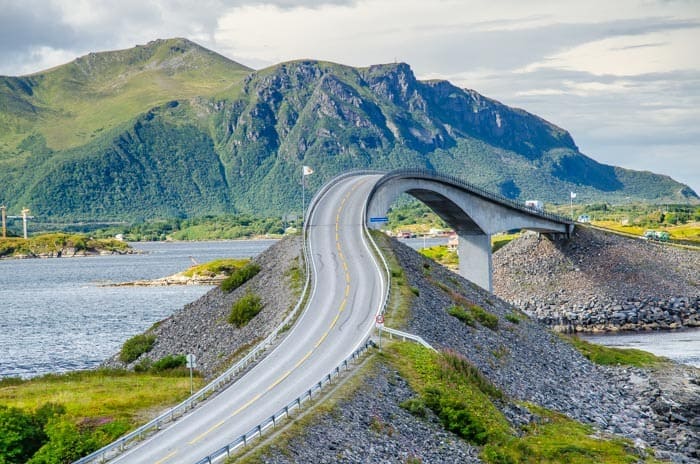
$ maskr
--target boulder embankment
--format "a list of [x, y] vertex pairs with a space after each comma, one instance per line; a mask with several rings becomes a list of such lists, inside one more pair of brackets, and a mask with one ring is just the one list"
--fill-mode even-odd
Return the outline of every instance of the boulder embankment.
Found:
[[[276, 243], [252, 260], [260, 266], [260, 272], [235, 290], [227, 293], [217, 286], [195, 301], [186, 305], [171, 316], [157, 323], [145, 333], [156, 336], [152, 349], [127, 365], [120, 361], [118, 353], [103, 364], [108, 367], [132, 368], [140, 363], [156, 361], [168, 355], [195, 354], [199, 370], [206, 378], [211, 378], [230, 365], [234, 359], [263, 339], [282, 322], [289, 310], [296, 304], [298, 297], [290, 270], [298, 266], [301, 243], [300, 237], [288, 237]], [[237, 327], [227, 321], [233, 302], [248, 294], [255, 294], [261, 298], [262, 310], [245, 326]]]
[[618, 235], [586, 227], [578, 227], [570, 240], [551, 240], [543, 235], [528, 233], [513, 241], [493, 254], [494, 293], [515, 305], [536, 319], [560, 332], [604, 332], [630, 330], [676, 329], [700, 326], [700, 251], [679, 248]]
[[[533, 405], [556, 411], [592, 427], [598, 437], [622, 436], [642, 455], [647, 452], [675, 463], [700, 463], [700, 370], [670, 363], [658, 368], [606, 367], [593, 364], [564, 339], [523, 314], [502, 299], [485, 291], [395, 240], [389, 240], [389, 246], [403, 271], [392, 270], [395, 279], [410, 287], [411, 298], [403, 330], [419, 335], [440, 351], [455, 352], [464, 357], [506, 395], [497, 405], [514, 430], [528, 430], [542, 421]], [[481, 450], [445, 429], [439, 418], [429, 411], [422, 418], [411, 414], [401, 405], [417, 394], [398, 370], [380, 356], [370, 371], [365, 370], [356, 389], [339, 400], [334, 407], [320, 412], [304, 427], [285, 439], [272, 443], [251, 461], [268, 463], [369, 462], [403, 463], [408, 462], [452, 462], [479, 463]], [[474, 304], [497, 318], [497, 323], [488, 327], [481, 323], [467, 324], [450, 314], [449, 308], [458, 304]]]

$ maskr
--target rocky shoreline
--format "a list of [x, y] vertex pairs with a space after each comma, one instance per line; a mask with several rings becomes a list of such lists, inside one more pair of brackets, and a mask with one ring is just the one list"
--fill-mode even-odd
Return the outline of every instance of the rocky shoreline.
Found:
[[60, 249], [43, 252], [35, 252], [15, 254], [8, 256], [0, 256], [0, 260], [11, 259], [39, 259], [62, 258], [84, 257], [97, 256], [121, 255], [132, 254], [139, 254], [143, 252], [131, 248], [123, 249], [125, 250], [99, 249], [78, 249], [71, 247], [65, 247]]
[[568, 333], [586, 332], [590, 333], [665, 330], [700, 327], [700, 251], [677, 248], [579, 226], [571, 240], [552, 241], [542, 235], [530, 233], [520, 237], [502, 248], [493, 255], [494, 275], [494, 293], [518, 307], [534, 318], [557, 331]]
[[690, 299], [684, 297], [664, 299], [650, 297], [641, 299], [631, 299], [620, 301], [601, 302], [593, 297], [588, 304], [574, 304], [568, 309], [563, 309], [555, 303], [530, 299], [526, 301], [516, 299], [512, 303], [540, 322], [559, 332], [566, 333], [599, 333], [625, 331], [640, 331], [671, 330], [700, 327], [700, 297]]

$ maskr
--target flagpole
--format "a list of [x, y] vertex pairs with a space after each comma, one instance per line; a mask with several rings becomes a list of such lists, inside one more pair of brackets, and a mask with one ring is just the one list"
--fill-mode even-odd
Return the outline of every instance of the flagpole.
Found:
[[305, 217], [305, 177], [304, 168], [302, 165], [302, 177], [301, 181], [302, 185], [302, 213], [301, 222], [302, 234], [303, 232], [304, 223]]

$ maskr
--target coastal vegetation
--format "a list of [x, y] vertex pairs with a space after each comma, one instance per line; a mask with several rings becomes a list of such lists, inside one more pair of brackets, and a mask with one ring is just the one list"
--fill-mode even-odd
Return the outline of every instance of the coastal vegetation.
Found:
[[655, 367], [669, 362], [667, 358], [660, 357], [639, 349], [609, 347], [589, 342], [578, 337], [559, 334], [559, 336], [570, 343], [589, 360], [597, 364], [604, 365], [619, 365], [639, 367]]
[[33, 257], [48, 256], [55, 257], [85, 254], [114, 253], [126, 253], [129, 249], [128, 244], [118, 240], [108, 238], [96, 239], [80, 234], [50, 233], [31, 237], [27, 239], [12, 237], [0, 238], [0, 258], [21, 256], [26, 257]]
[[[71, 462], [112, 441], [131, 429], [146, 422], [155, 410], [174, 405], [186, 398], [191, 393], [188, 372], [176, 377], [171, 374], [137, 373], [118, 370], [96, 370], [92, 371], [79, 371], [66, 374], [53, 374], [26, 380], [12, 378], [0, 380], [0, 428], [4, 431], [0, 436], [0, 463], [56, 463]], [[193, 379], [199, 387], [204, 382], [199, 376]]]
[[119, 359], [123, 362], [128, 364], [138, 359], [141, 355], [150, 351], [155, 343], [156, 339], [156, 336], [151, 334], [138, 334], [127, 340], [123, 345], [119, 354]]
[[243, 327], [249, 323], [263, 308], [263, 304], [260, 296], [253, 293], [247, 293], [236, 301], [232, 306], [228, 319], [229, 322], [239, 328]]
[[514, 430], [496, 404], [510, 400], [480, 373], [469, 361], [457, 353], [448, 351], [436, 353], [416, 344], [395, 342], [384, 349], [384, 357], [409, 383], [417, 395], [401, 404], [405, 409], [419, 417], [426, 417], [428, 409], [433, 412], [446, 430], [450, 430], [481, 449], [479, 457], [486, 463], [495, 464], [536, 463], [613, 463], [658, 462], [652, 458], [638, 454], [627, 440], [615, 437], [596, 434], [591, 426], [582, 424], [563, 415], [531, 404], [521, 404], [539, 418], [519, 431]]
[[250, 262], [236, 269], [221, 283], [221, 290], [227, 293], [231, 292], [242, 285], [260, 272], [260, 265], [254, 262]]
[[188, 277], [193, 277], [197, 276], [202, 277], [212, 277], [223, 274], [231, 276], [246, 266], [250, 261], [250, 259], [217, 259], [205, 263], [192, 266], [183, 272], [183, 276]]

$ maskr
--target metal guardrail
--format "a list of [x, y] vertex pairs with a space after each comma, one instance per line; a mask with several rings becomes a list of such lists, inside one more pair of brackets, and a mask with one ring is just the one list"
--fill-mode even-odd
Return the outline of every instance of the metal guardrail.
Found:
[[[272, 333], [243, 358], [214, 380], [186, 400], [152, 420], [100, 449], [74, 462], [73, 464], [85, 464], [95, 462], [105, 462], [123, 451], [132, 442], [142, 440], [151, 432], [159, 430], [164, 425], [177, 419], [192, 409], [199, 403], [221, 389], [251, 363], [258, 359], [261, 354], [274, 343], [277, 337], [296, 316], [305, 300], [311, 281], [311, 271], [309, 251], [306, 239], [308, 232], [308, 222], [306, 218], [310, 216], [322, 196], [337, 182], [345, 178], [365, 174], [384, 174], [383, 172], [371, 170], [345, 172], [325, 184], [314, 196], [310, 202], [305, 219], [302, 234], [302, 250], [305, 263], [306, 281], [299, 300], [294, 308]], [[366, 341], [363, 350], [364, 351], [370, 342]], [[347, 358], [345, 364], [347, 369]]]
[[302, 248], [305, 264], [306, 281], [299, 300], [294, 308], [276, 328], [272, 333], [252, 349], [248, 354], [210, 383], [181, 403], [131, 432], [98, 450], [74, 462], [73, 464], [85, 464], [93, 462], [105, 462], [123, 451], [131, 442], [142, 440], [151, 432], [160, 430], [162, 426], [175, 420], [194, 408], [197, 404], [221, 389], [228, 384], [244, 369], [250, 364], [258, 359], [262, 353], [272, 345], [280, 334], [287, 330], [287, 326], [299, 312], [306, 297], [311, 281], [310, 262], [306, 240], [307, 227], [306, 222], [302, 237], [303, 244]]
[[287, 417], [295, 410], [301, 408], [302, 405], [313, 398], [313, 395], [317, 393], [341, 374], [341, 372], [349, 370], [352, 364], [374, 344], [369, 338], [355, 351], [347, 358], [301, 395], [293, 400], [267, 419], [255, 426], [246, 433], [237, 438], [230, 443], [198, 461], [194, 464], [210, 464], [229, 456], [241, 447], [247, 446], [250, 441], [260, 437], [267, 429], [276, 427], [279, 421]]
[[512, 208], [531, 215], [537, 216], [572, 226], [574, 224], [572, 219], [549, 212], [537, 210], [530, 207], [526, 206], [524, 202], [520, 202], [490, 191], [452, 175], [442, 174], [436, 171], [424, 169], [399, 169], [388, 172], [381, 181], [377, 183], [370, 196], [379, 188], [382, 183], [396, 177], [417, 177], [444, 182], [446, 181], [454, 185], [467, 190], [483, 198], [501, 203]]
[[421, 337], [417, 335], [412, 334], [398, 330], [382, 326], [379, 326], [379, 330], [388, 333], [391, 339], [395, 336], [402, 339], [404, 341], [409, 340], [417, 343], [433, 351], [437, 351], [436, 349]]

